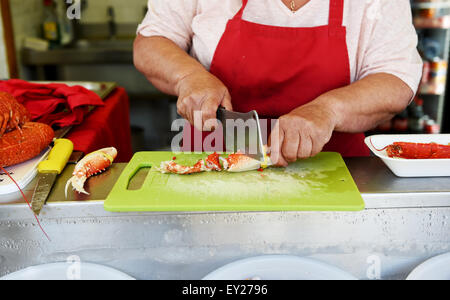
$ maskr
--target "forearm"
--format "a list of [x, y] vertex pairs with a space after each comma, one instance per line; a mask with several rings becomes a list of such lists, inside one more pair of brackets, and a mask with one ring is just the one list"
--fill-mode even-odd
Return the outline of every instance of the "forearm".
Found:
[[137, 69], [146, 76], [147, 79], [158, 89], [165, 93], [178, 96], [177, 84], [184, 78], [192, 73], [201, 71], [205, 73], [206, 69], [201, 64], [190, 56], [169, 39], [162, 37], [144, 37], [139, 34], [134, 43], [134, 62]]
[[357, 132], [363, 132], [372, 129], [382, 122], [388, 120], [406, 108], [413, 95], [412, 89], [400, 79], [395, 76], [383, 73], [368, 76], [346, 87], [331, 91], [321, 96], [310, 104], [318, 104], [330, 109], [335, 118], [335, 131], [354, 133]]

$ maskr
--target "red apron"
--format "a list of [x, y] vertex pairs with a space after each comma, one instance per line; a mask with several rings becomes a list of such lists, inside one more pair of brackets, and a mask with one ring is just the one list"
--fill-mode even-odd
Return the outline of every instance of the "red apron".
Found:
[[[276, 119], [309, 102], [329, 91], [346, 86], [350, 84], [350, 70], [348, 53], [346, 41], [346, 29], [343, 25], [344, 0], [330, 0], [329, 25], [309, 28], [295, 28], [270, 26], [248, 22], [241, 18], [249, 0], [243, 0], [243, 5], [239, 12], [229, 22], [214, 55], [210, 72], [219, 78], [229, 90], [232, 100], [233, 110], [240, 112], [257, 111], [261, 118]], [[324, 151], [332, 151], [341, 153], [344, 157], [357, 156], [366, 156], [370, 154], [369, 150], [364, 143], [364, 134], [335, 133], [328, 144], [324, 146]], [[216, 149], [202, 149], [207, 151]], [[193, 134], [190, 139], [193, 143]], [[203, 138], [208, 134], [203, 133]]]

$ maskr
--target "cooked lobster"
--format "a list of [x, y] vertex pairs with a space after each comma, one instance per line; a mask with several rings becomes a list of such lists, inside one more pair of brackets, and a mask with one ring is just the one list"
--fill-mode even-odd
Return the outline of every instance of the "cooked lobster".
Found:
[[23, 105], [20, 104], [12, 95], [0, 91], [0, 167], [6, 167], [24, 162], [36, 156], [50, 144], [54, 136], [54, 133], [51, 127], [45, 124], [30, 122], [30, 114]]
[[396, 142], [380, 150], [386, 150], [388, 156], [392, 158], [417, 159], [450, 159], [450, 145], [443, 145], [435, 143], [418, 143], [400, 142]]
[[7, 93], [0, 91], [0, 139], [5, 133], [16, 129], [20, 129], [26, 122], [30, 121], [30, 115], [24, 106], [17, 102], [17, 100], [11, 95]]
[[43, 151], [52, 141], [54, 137], [54, 133], [51, 127], [45, 124], [29, 122], [24, 124], [20, 130], [15, 130], [7, 133], [0, 137], [0, 166], [6, 167], [21, 163], [33, 158]]
[[247, 156], [241, 153], [237, 153], [231, 154], [226, 158], [221, 157], [218, 153], [214, 153], [209, 155], [206, 159], [201, 159], [193, 166], [184, 166], [176, 163], [176, 157], [171, 161], [162, 162], [158, 170], [162, 173], [169, 173], [182, 175], [186, 175], [205, 172], [215, 171], [222, 172], [220, 171], [234, 172], [232, 173], [251, 171], [265, 168], [271, 165], [270, 158], [267, 156], [264, 163]]

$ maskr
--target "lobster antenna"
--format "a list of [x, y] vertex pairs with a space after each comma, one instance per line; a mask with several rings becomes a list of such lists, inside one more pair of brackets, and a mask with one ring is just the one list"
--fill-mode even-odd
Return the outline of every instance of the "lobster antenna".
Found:
[[9, 173], [9, 172], [5, 170], [2, 166], [0, 166], [0, 170], [4, 172], [13, 182], [16, 185], [20, 192], [23, 198], [26, 202], [31, 211], [32, 211], [35, 218], [41, 230], [48, 240], [51, 242], [51, 240], [50, 238], [43, 228], [37, 216], [33, 211], [31, 206], [24, 193], [20, 187], [17, 183]]
[[373, 148], [378, 151], [382, 151], [386, 150], [389, 146], [388, 144], [386, 147], [379, 149], [376, 148], [372, 142], [372, 138], [369, 139], [369, 140]]

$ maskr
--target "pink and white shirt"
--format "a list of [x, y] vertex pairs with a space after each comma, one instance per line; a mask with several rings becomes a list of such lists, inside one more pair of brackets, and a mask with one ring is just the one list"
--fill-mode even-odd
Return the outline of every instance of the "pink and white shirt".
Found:
[[[351, 81], [354, 82], [374, 73], [388, 73], [396, 76], [404, 81], [412, 90], [416, 93], [422, 74], [422, 61], [417, 50], [418, 38], [412, 22], [412, 14], [409, 0], [345, 0], [344, 17], [343, 25], [347, 27], [347, 41], [351, 72]], [[163, 36], [173, 41], [181, 48], [188, 52], [209, 70], [217, 46], [225, 30], [226, 24], [238, 11], [242, 5], [242, 0], [148, 0], [148, 13], [143, 21], [139, 26], [137, 32], [145, 37], [156, 36]], [[243, 19], [247, 21], [266, 25], [286, 27], [313, 27], [327, 25], [329, 13], [329, 0], [311, 0], [303, 7], [294, 13], [279, 0], [250, 0], [244, 12]]]

